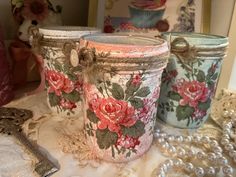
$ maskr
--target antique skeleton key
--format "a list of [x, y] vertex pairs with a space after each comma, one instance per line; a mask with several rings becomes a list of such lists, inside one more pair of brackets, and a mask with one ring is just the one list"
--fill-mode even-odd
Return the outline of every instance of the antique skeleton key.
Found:
[[51, 175], [59, 170], [56, 166], [56, 165], [51, 162], [46, 156], [39, 151], [37, 146], [29, 141], [25, 135], [22, 131], [21, 125], [27, 120], [32, 117], [32, 112], [28, 110], [23, 109], [9, 108], [1, 107], [0, 110], [0, 133], [4, 133], [7, 134], [12, 135], [24, 146], [25, 146], [28, 151], [31, 152], [38, 161], [35, 166], [35, 171], [42, 177], [47, 177]]

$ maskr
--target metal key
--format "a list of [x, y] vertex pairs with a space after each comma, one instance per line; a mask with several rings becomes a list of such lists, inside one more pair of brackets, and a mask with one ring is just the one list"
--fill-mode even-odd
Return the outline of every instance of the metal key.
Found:
[[49, 160], [45, 155], [40, 152], [36, 144], [34, 144], [30, 142], [22, 131], [21, 125], [33, 115], [31, 111], [23, 109], [9, 108], [2, 107], [1, 109], [0, 107], [0, 133], [4, 133], [7, 134], [12, 135], [18, 140], [19, 140], [22, 145], [25, 146], [28, 151], [31, 152], [38, 161], [39, 162], [35, 164], [35, 171], [42, 177], [47, 177], [58, 171], [59, 169], [56, 165]]

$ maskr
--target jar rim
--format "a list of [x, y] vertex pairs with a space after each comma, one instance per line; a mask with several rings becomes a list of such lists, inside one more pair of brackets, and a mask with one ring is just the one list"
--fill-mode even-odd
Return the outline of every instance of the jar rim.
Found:
[[44, 38], [57, 39], [79, 39], [81, 36], [93, 33], [98, 33], [102, 31], [98, 28], [92, 27], [74, 26], [45, 26], [39, 28], [39, 33], [43, 35]]

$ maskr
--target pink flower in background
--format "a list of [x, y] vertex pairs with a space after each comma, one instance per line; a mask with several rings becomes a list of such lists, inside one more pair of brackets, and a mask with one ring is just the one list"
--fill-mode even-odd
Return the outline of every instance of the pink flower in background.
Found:
[[42, 21], [47, 17], [49, 13], [48, 4], [46, 1], [47, 0], [24, 0], [23, 12], [23, 16], [26, 18], [31, 20]]
[[119, 132], [121, 128], [120, 125], [122, 125], [128, 127], [129, 127], [135, 124], [136, 120], [134, 118], [134, 109], [133, 107], [128, 105], [128, 103], [122, 100], [117, 100], [111, 97], [107, 98], [100, 98], [97, 100], [98, 104], [94, 111], [96, 115], [100, 120], [100, 122], [98, 124], [98, 128], [100, 129], [104, 129], [108, 128], [110, 131], [115, 132]]
[[140, 140], [139, 142], [138, 138], [135, 138], [127, 136], [119, 135], [116, 145], [119, 146], [123, 147], [127, 149], [134, 149], [135, 147], [136, 146], [140, 144]]
[[57, 72], [53, 70], [46, 70], [45, 73], [45, 78], [48, 82], [49, 87], [48, 92], [50, 93], [55, 92], [56, 95], [59, 96], [62, 94], [62, 90], [64, 86], [64, 82], [65, 78], [64, 75], [59, 72]]
[[77, 107], [76, 104], [63, 98], [64, 99], [60, 100], [60, 106], [65, 109], [70, 109], [71, 110]]
[[75, 86], [74, 85], [74, 84], [70, 79], [66, 78], [64, 80], [64, 84], [62, 90], [66, 93], [71, 93], [73, 91]]
[[130, 82], [134, 85], [139, 85], [141, 82], [141, 78], [140, 74], [138, 74], [134, 76], [132, 82]]
[[190, 81], [180, 80], [177, 84], [175, 89], [177, 89], [177, 91], [182, 98], [180, 101], [180, 105], [185, 105], [190, 104], [188, 105], [195, 108], [198, 104], [198, 102], [206, 102], [209, 96], [209, 90], [206, 86], [205, 82], [199, 82], [195, 80], [194, 81]]

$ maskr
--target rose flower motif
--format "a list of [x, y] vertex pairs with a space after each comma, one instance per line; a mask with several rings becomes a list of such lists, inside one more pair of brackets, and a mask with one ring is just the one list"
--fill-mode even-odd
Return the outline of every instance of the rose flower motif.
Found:
[[140, 84], [141, 83], [141, 79], [142, 79], [140, 74], [138, 74], [134, 76], [131, 83], [134, 85], [136, 85], [136, 86]]
[[64, 86], [64, 82], [65, 78], [63, 74], [60, 73], [53, 70], [46, 70], [45, 73], [45, 78], [48, 82], [49, 87], [48, 90], [49, 93], [55, 92], [56, 95], [59, 96], [63, 93], [61, 92]]
[[66, 93], [71, 93], [74, 89], [75, 85], [74, 87], [74, 84], [70, 79], [66, 78], [64, 80], [64, 85], [62, 90]]
[[72, 102], [65, 99], [63, 99], [60, 101], [60, 105], [62, 108], [71, 110], [77, 107], [75, 103]]
[[209, 90], [206, 86], [205, 82], [199, 82], [195, 80], [194, 81], [190, 81], [180, 80], [175, 87], [176, 90], [177, 88], [177, 91], [182, 98], [180, 101], [180, 105], [184, 106], [185, 105], [190, 104], [188, 105], [195, 108], [196, 106], [197, 108], [198, 102], [206, 102], [209, 96]]
[[104, 129], [108, 128], [110, 131], [115, 132], [120, 132], [118, 131], [122, 128], [120, 126], [122, 125], [128, 127], [129, 127], [135, 124], [136, 120], [134, 118], [134, 108], [130, 106], [128, 106], [128, 103], [122, 100], [117, 100], [113, 98], [109, 97], [110, 98], [100, 98], [97, 100], [98, 104], [96, 105], [99, 105], [93, 108], [95, 108], [94, 111], [96, 115], [100, 120], [98, 124], [98, 128], [100, 129]]

